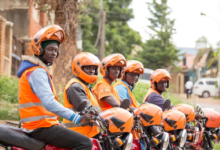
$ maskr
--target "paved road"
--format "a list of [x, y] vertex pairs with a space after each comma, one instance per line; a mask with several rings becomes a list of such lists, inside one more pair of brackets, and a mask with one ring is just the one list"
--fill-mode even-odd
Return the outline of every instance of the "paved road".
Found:
[[189, 102], [189, 101], [194, 104], [197, 105], [197, 104], [201, 105], [202, 108], [214, 108], [214, 110], [218, 111], [220, 114], [220, 99], [215, 99], [211, 97], [209, 98], [199, 98], [198, 96], [192, 95], [193, 96], [189, 99], [186, 99], [186, 95], [182, 94], [179, 95], [179, 96]]

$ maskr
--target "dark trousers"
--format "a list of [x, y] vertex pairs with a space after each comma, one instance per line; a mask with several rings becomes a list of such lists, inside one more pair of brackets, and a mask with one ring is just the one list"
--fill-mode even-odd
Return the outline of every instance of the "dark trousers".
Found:
[[186, 89], [187, 99], [190, 98], [191, 98], [191, 93], [192, 93], [191, 89]]
[[28, 135], [46, 143], [55, 146], [63, 148], [71, 148], [74, 150], [91, 150], [92, 148], [93, 143], [92, 142], [89, 138], [77, 132], [73, 131], [61, 126], [55, 125], [54, 126], [47, 128], [39, 128], [30, 133], [28, 133]]

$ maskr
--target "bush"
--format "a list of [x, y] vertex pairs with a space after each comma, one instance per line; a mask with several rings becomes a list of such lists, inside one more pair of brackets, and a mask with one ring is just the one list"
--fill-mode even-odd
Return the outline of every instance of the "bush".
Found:
[[18, 103], [18, 86], [19, 82], [17, 78], [10, 78], [6, 76], [0, 76], [0, 100], [9, 101], [7, 102], [14, 103]]

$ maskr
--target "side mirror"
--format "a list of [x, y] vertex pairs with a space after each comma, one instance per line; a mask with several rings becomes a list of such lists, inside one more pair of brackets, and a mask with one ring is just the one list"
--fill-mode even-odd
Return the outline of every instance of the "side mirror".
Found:
[[199, 113], [201, 110], [201, 106], [199, 105], [197, 105], [195, 111]]
[[130, 100], [128, 99], [124, 99], [121, 104], [120, 107], [124, 109], [125, 109], [129, 108], [130, 104]]
[[171, 100], [169, 99], [167, 99], [164, 104], [164, 106], [163, 104], [164, 109], [170, 109], [171, 107]]
[[80, 112], [84, 110], [85, 109], [87, 105], [87, 101], [84, 101], [80, 103], [76, 109], [75, 107], [76, 111]]

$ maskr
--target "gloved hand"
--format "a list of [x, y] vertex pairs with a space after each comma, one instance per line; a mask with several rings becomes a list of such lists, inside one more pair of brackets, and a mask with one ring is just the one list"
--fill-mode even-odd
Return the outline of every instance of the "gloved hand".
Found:
[[92, 120], [92, 117], [96, 114], [92, 111], [88, 111], [90, 112], [83, 115], [82, 116], [82, 117], [79, 123], [83, 124], [82, 123], [84, 124], [87, 123], [94, 123], [94, 120]]

